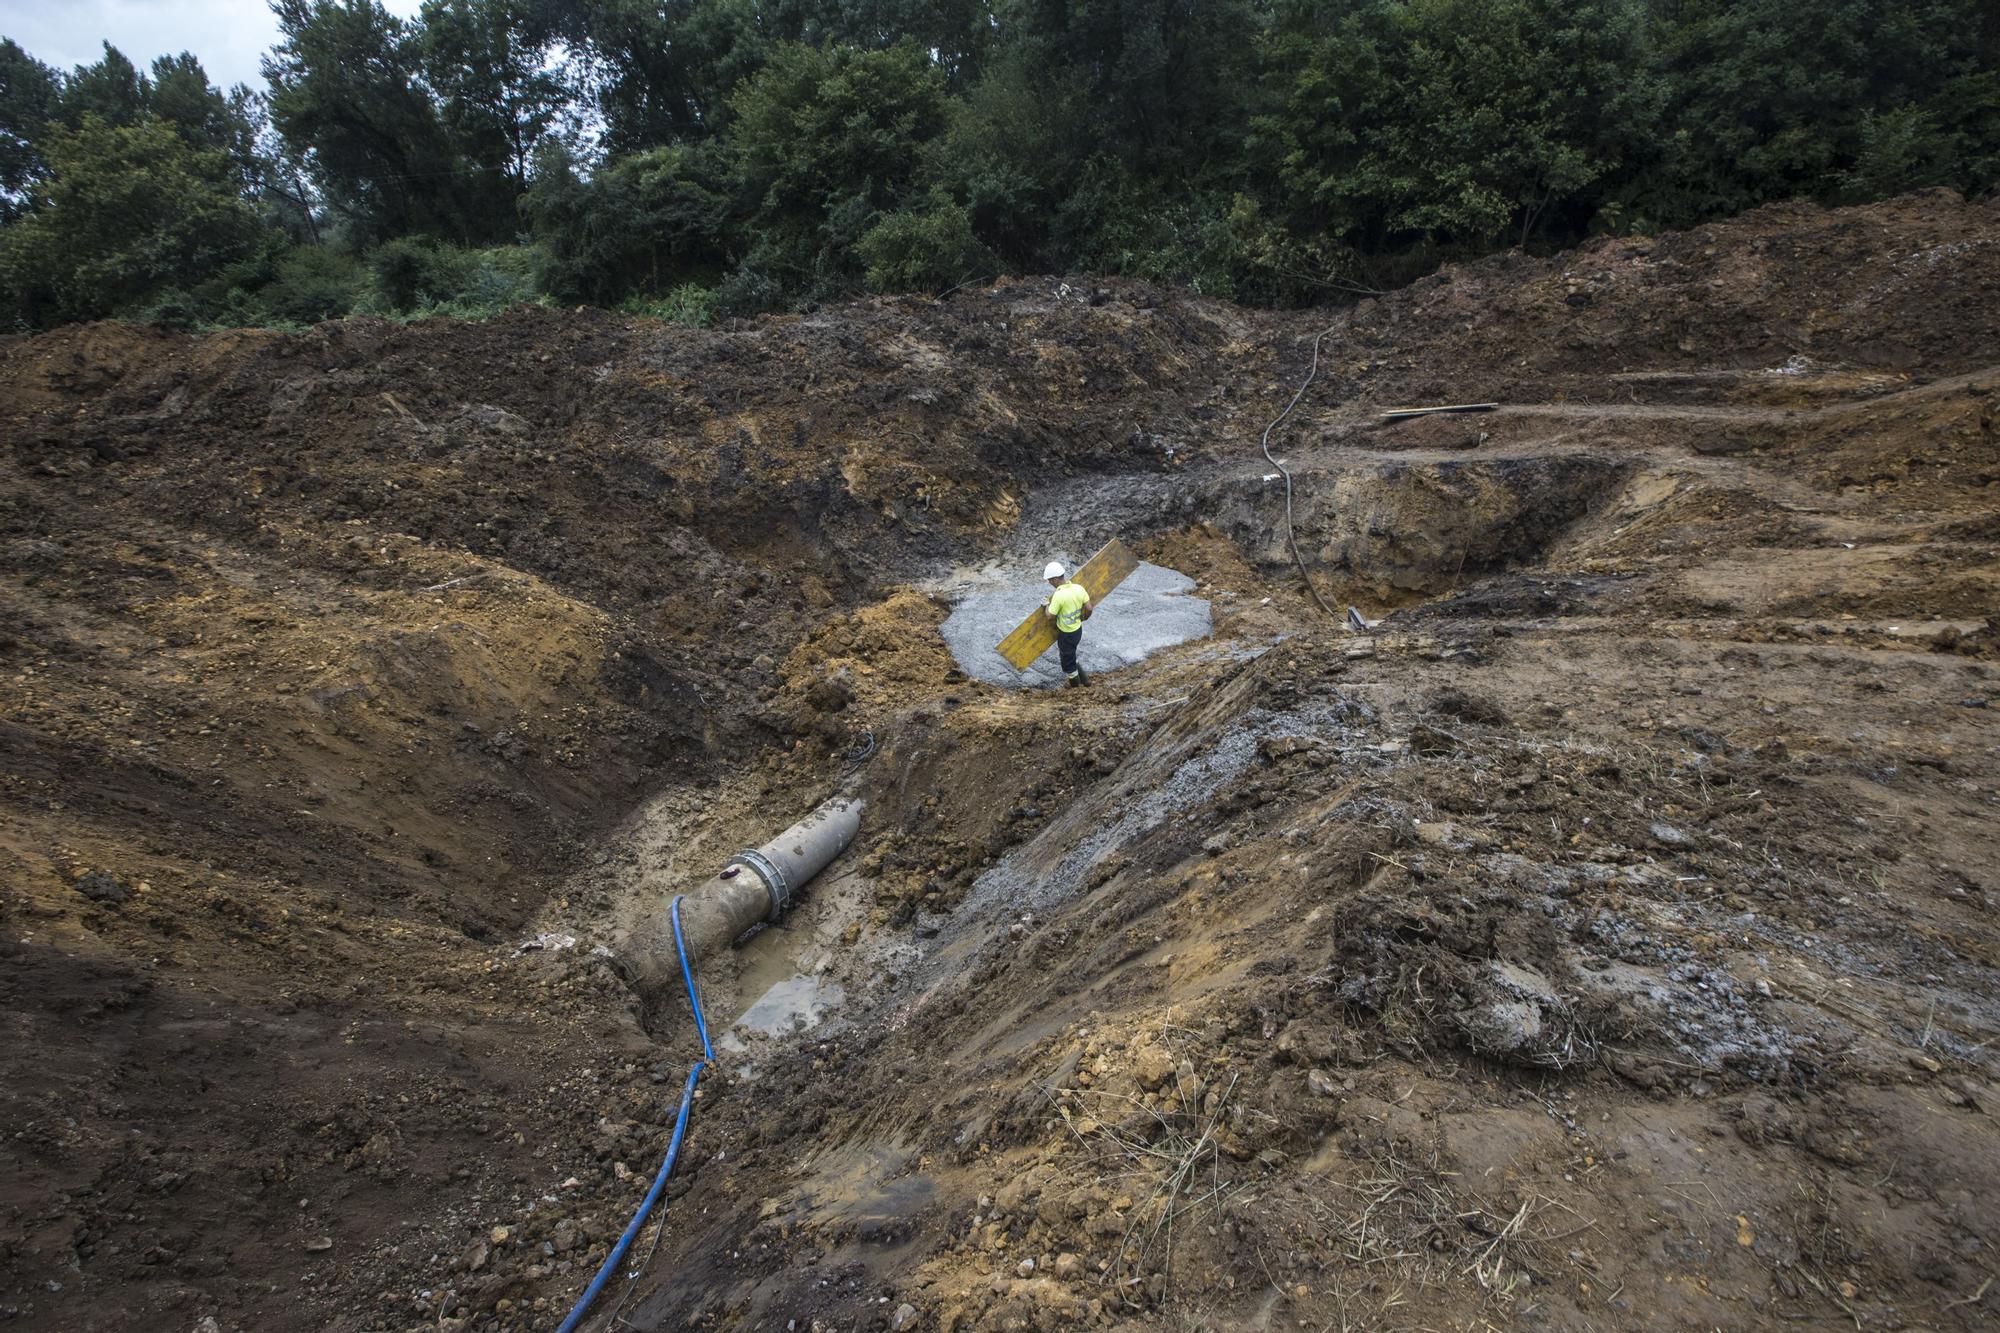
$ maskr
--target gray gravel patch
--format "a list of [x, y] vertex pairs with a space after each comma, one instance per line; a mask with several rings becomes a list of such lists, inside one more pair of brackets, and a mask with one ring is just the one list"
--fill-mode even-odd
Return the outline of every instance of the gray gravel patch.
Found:
[[[1049, 586], [1038, 577], [1039, 564], [1027, 563], [1019, 567], [995, 565], [942, 580], [942, 590], [957, 597], [955, 608], [940, 629], [960, 669], [975, 681], [1015, 688], [1053, 687], [1062, 681], [1053, 647], [1023, 673], [1016, 673], [994, 649], [1033, 609], [1047, 600]], [[1195, 582], [1174, 570], [1144, 562], [1100, 604], [1084, 628], [1078, 660], [1085, 673], [1104, 673], [1132, 665], [1163, 648], [1208, 636], [1211, 630], [1210, 606], [1205, 600], [1191, 595]], [[1074, 559], [1066, 552], [1058, 557], [1074, 569]]]

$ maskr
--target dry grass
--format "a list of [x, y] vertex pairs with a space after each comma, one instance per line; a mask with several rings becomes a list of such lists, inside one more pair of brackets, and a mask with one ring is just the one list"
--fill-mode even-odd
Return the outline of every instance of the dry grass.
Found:
[[1218, 1090], [1177, 1071], [1163, 1089], [1158, 1104], [1127, 1094], [1086, 1087], [1051, 1087], [1044, 1090], [1084, 1152], [1077, 1187], [1114, 1189], [1135, 1198], [1115, 1253], [1099, 1279], [1134, 1306], [1135, 1289], [1145, 1284], [1145, 1296], [1157, 1304], [1175, 1288], [1175, 1247], [1204, 1209], [1209, 1211], [1211, 1229], [1225, 1223], [1224, 1205], [1245, 1185], [1225, 1180], [1219, 1134], [1238, 1080], [1234, 1075]]
[[1595, 1221], [1542, 1194], [1528, 1194], [1510, 1207], [1498, 1207], [1458, 1186], [1441, 1164], [1436, 1144], [1417, 1146], [1384, 1143], [1333, 1171], [1308, 1178], [1305, 1188], [1260, 1200], [1255, 1224], [1273, 1243], [1268, 1250], [1283, 1257], [1274, 1272], [1264, 1245], [1258, 1247], [1268, 1278], [1279, 1292], [1297, 1292], [1300, 1278], [1310, 1275], [1325, 1329], [1417, 1327], [1418, 1312], [1435, 1307], [1423, 1294], [1475, 1285], [1484, 1301], [1509, 1308], [1555, 1271], [1566, 1267], [1594, 1277], [1579, 1251], [1561, 1244], [1598, 1226]]

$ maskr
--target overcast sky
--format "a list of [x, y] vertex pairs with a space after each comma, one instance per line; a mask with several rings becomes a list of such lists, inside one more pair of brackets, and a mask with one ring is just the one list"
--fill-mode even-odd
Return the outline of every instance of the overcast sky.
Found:
[[[191, 51], [200, 59], [212, 82], [225, 89], [238, 82], [264, 89], [259, 60], [277, 39], [276, 23], [265, 0], [0, 0], [0, 36], [10, 37], [37, 58], [63, 72], [97, 60], [107, 39], [144, 71], [158, 55]], [[415, 15], [421, 0], [384, 0], [386, 9], [405, 16]]]

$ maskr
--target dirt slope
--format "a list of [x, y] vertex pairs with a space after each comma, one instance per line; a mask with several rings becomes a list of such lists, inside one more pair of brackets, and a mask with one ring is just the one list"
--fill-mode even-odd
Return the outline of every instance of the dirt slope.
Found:
[[[688, 1153], [621, 1317], [640, 1327], [1016, 1328], [1985, 1326], [1995, 1309], [1994, 864], [1999, 863], [2000, 211], [1935, 193], [1858, 211], [1781, 207], [1691, 233], [1469, 265], [1330, 317], [1329, 368], [1277, 445], [1298, 475], [1299, 542], [1325, 594], [1389, 618], [1366, 638], [1320, 622], [1300, 588], [1256, 434], [1297, 383], [1313, 324], [1136, 287], [1033, 282], [701, 332], [542, 310], [479, 326], [334, 323], [301, 335], [166, 336], [106, 324], [0, 344], [0, 1070], [0, 1310], [19, 1328], [552, 1328], [645, 1191], [694, 1039], [681, 997], [635, 988], [620, 950], [633, 920], [848, 779], [871, 801], [860, 842], [796, 914], [703, 972], [719, 1026], [795, 972], [842, 995], [815, 1029], [742, 1040], [706, 1081]], [[937, 638], [936, 574], [1114, 534], [1203, 581], [1219, 630], [1079, 693], [1021, 695], [965, 681]], [[1381, 426], [1376, 407], [1478, 398], [1501, 412]]]

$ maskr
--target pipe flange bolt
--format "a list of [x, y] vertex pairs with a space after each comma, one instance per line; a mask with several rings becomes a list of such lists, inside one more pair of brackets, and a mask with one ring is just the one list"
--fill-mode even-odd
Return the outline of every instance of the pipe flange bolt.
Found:
[[748, 867], [763, 881], [770, 899], [770, 907], [767, 922], [777, 922], [789, 907], [791, 896], [791, 887], [782, 870], [771, 860], [755, 850], [746, 850], [729, 859], [728, 865], [739, 865]]

